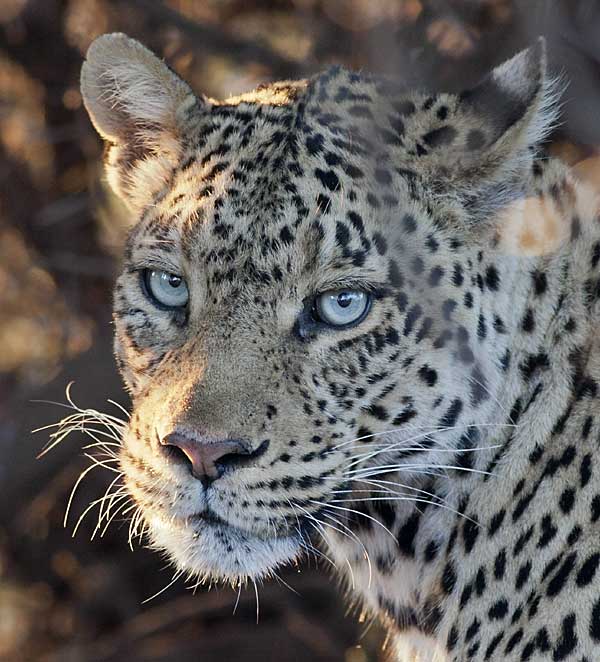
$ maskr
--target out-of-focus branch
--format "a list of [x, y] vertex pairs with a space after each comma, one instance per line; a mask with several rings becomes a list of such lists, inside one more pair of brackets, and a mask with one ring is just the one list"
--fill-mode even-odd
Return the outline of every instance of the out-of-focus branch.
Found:
[[302, 77], [305, 73], [302, 65], [288, 58], [277, 54], [267, 47], [254, 41], [250, 41], [227, 33], [214, 26], [207, 26], [190, 20], [178, 12], [171, 9], [158, 0], [118, 0], [113, 4], [138, 8], [144, 11], [152, 23], [169, 24], [178, 28], [190, 39], [190, 47], [195, 48], [200, 48], [204, 51], [223, 54], [241, 64], [245, 64], [249, 62], [258, 62], [270, 68], [278, 78], [295, 78]]

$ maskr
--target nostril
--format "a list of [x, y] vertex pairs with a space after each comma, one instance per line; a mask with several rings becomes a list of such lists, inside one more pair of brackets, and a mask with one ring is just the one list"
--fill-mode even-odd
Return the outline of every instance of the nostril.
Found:
[[265, 453], [269, 445], [269, 440], [263, 441], [256, 450], [251, 451], [249, 444], [240, 440], [230, 439], [223, 439], [217, 440], [202, 436], [193, 436], [174, 431], [162, 438], [160, 442], [168, 455], [176, 461], [184, 463], [190, 468], [193, 475], [205, 485], [219, 478], [226, 472], [238, 467], [245, 466]]
[[217, 460], [218, 464], [227, 469], [237, 467], [247, 466], [260, 457], [266, 452], [270, 444], [270, 440], [264, 440], [254, 451], [250, 451], [246, 446], [241, 450], [225, 454]]
[[191, 471], [193, 467], [192, 462], [185, 452], [179, 447], [173, 444], [166, 443], [163, 441], [161, 441], [161, 446], [162, 444], [164, 454], [170, 459], [177, 463], [183, 466], [188, 466]]

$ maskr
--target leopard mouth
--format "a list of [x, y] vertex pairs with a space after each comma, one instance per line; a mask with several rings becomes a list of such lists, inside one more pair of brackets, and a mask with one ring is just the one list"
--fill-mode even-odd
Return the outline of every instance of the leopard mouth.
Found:
[[269, 535], [258, 532], [252, 532], [235, 525], [222, 518], [211, 510], [207, 510], [193, 515], [182, 520], [183, 526], [192, 526], [213, 527], [224, 532], [229, 531], [244, 536], [248, 536], [260, 540], [266, 541], [284, 539], [290, 537], [290, 535], [282, 534], [278, 535], [273, 532]]
[[210, 511], [204, 511], [185, 518], [166, 518], [158, 513], [147, 516], [150, 536], [153, 546], [165, 552], [181, 572], [198, 578], [231, 582], [268, 577], [279, 567], [295, 561], [301, 554], [301, 534], [290, 533], [286, 535], [262, 535], [237, 527]]
[[[218, 525], [227, 527], [231, 527], [232, 525], [212, 511], [210, 509], [205, 511], [196, 513], [189, 517], [185, 519], [186, 523], [195, 522], [203, 523], [209, 525]], [[237, 528], [236, 526], [231, 528]]]

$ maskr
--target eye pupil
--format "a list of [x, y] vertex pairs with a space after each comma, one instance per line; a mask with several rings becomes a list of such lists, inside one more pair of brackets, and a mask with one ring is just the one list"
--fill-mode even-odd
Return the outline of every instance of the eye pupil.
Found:
[[161, 270], [153, 269], [145, 269], [142, 274], [146, 293], [149, 295], [153, 302], [170, 309], [183, 308], [188, 304], [189, 296], [185, 278], [177, 274]]
[[361, 290], [329, 290], [316, 297], [313, 306], [313, 317], [318, 321], [320, 321], [332, 327], [346, 327], [361, 322], [369, 311], [371, 298], [369, 294]]

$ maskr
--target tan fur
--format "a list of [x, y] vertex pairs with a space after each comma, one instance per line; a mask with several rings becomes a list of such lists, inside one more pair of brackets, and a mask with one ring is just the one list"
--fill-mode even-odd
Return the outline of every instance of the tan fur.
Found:
[[[119, 455], [129, 491], [140, 508], [152, 543], [167, 554], [181, 574], [204, 581], [255, 582], [321, 544], [361, 606], [382, 617], [397, 638], [398, 660], [425, 662], [477, 660], [594, 660], [600, 638], [599, 565], [600, 473], [597, 468], [599, 366], [600, 235], [596, 199], [560, 163], [545, 158], [541, 144], [556, 119], [556, 88], [546, 75], [543, 42], [507, 61], [467, 94], [429, 96], [388, 81], [333, 68], [307, 81], [279, 83], [223, 102], [198, 97], [146, 49], [123, 35], [104, 35], [91, 46], [82, 74], [82, 94], [96, 128], [111, 145], [107, 166], [108, 181], [131, 207], [135, 222], [115, 292], [116, 355], [134, 406]], [[173, 432], [198, 441], [239, 440], [253, 453], [207, 486], [192, 476], [189, 462], [161, 444]], [[337, 329], [323, 322], [314, 308], [320, 294], [356, 290], [372, 297], [368, 314], [358, 323]], [[182, 276], [190, 296], [185, 309], [162, 309], [143, 284], [147, 269]]]

